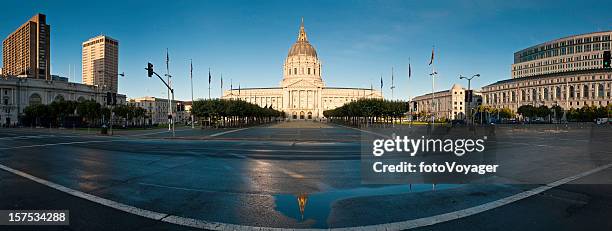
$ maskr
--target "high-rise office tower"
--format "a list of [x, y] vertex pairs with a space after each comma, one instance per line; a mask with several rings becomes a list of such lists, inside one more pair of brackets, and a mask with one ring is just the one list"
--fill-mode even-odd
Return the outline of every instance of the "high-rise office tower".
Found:
[[50, 61], [50, 26], [46, 24], [46, 16], [43, 14], [37, 14], [8, 36], [3, 42], [3, 74], [16, 76], [20, 75], [24, 75], [31, 78], [44, 79], [51, 80]]
[[118, 86], [118, 48], [119, 44], [118, 41], [107, 36], [101, 35], [85, 41], [82, 45], [82, 83], [90, 85], [96, 85], [106, 90], [113, 92], [117, 92]]

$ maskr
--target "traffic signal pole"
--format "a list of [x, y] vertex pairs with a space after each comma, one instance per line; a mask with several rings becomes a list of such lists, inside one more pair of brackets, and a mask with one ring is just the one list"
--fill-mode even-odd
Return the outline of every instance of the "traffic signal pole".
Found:
[[[172, 100], [174, 100], [174, 89], [158, 74], [153, 70], [153, 64], [149, 63], [148, 62], [147, 68], [144, 69], [147, 70], [148, 74], [148, 77], [153, 77], [151, 76], [156, 75], [168, 89], [172, 95]], [[175, 135], [175, 130], [173, 120], [174, 122], [173, 118], [171, 120], [172, 124], [171, 126], [173, 138]], [[172, 105], [170, 105], [170, 110], [172, 107]], [[172, 115], [171, 113], [170, 115]]]
[[466, 79], [468, 82], [468, 91], [470, 95], [469, 95], [467, 104], [468, 108], [467, 109], [468, 113], [466, 113], [466, 121], [470, 122], [470, 118], [467, 117], [470, 117], [472, 114], [472, 104], [473, 92], [471, 92], [471, 80], [476, 77], [480, 77], [480, 74], [476, 74], [471, 77], [465, 77], [460, 75], [459, 79]]

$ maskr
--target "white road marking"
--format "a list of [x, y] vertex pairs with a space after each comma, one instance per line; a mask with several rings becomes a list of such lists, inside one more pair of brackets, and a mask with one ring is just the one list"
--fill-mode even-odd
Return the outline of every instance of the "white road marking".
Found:
[[31, 175], [21, 171], [13, 169], [4, 165], [0, 164], [0, 169], [31, 180], [41, 184], [65, 193], [90, 201], [109, 207], [122, 211], [133, 214], [152, 219], [159, 220], [169, 215], [168, 214], [160, 213], [143, 209], [138, 208], [103, 198], [96, 196], [72, 189], [66, 187]]
[[23, 139], [40, 138], [53, 137], [56, 135], [30, 135], [26, 136], [20, 136], [4, 137], [0, 138], [0, 140], [10, 140]]
[[323, 229], [292, 229], [248, 226], [208, 221], [171, 215], [148, 210], [135, 207], [82, 192], [59, 185], [0, 164], [0, 169], [4, 170], [74, 196], [125, 212], [140, 216], [173, 224], [209, 230], [316, 230], [335, 230], [339, 231], [358, 230], [400, 230], [409, 229], [433, 225], [470, 216], [500, 207], [535, 195], [556, 187], [592, 174], [612, 167], [612, 163], [610, 163], [573, 176], [568, 177], [545, 185], [507, 197], [469, 208], [433, 216], [398, 222], [383, 224], [365, 226]]
[[357, 128], [351, 127], [346, 126], [338, 124], [334, 124], [334, 125], [346, 128], [355, 130], [368, 133], [382, 137], [390, 139], [391, 137], [386, 135], [370, 131]]
[[[165, 130], [163, 131], [155, 132], [139, 134], [127, 135], [125, 136], [143, 136], [159, 134], [165, 133], [169, 133], [173, 132], [169, 130]], [[193, 129], [181, 129], [179, 130], [175, 130], [175, 132], [189, 131]], [[121, 136], [120, 134], [119, 136]]]
[[4, 148], [0, 148], [0, 150], [8, 150], [25, 148], [40, 147], [52, 146], [63, 145], [77, 144], [92, 143], [109, 142], [113, 142], [109, 140], [96, 140], [94, 141], [85, 141], [69, 142], [57, 143], [41, 144], [31, 145], [12, 147]]
[[244, 148], [200, 148], [196, 150], [200, 151], [205, 150], [213, 151], [217, 151], [238, 152], [249, 151], [255, 153], [271, 153], [276, 152], [297, 153], [355, 153], [355, 151], [353, 150], [328, 150], [330, 151], [324, 150], [298, 150], [276, 149], [253, 149], [246, 147]]
[[209, 135], [210, 137], [214, 137], [224, 135], [230, 133], [236, 132], [248, 129], [250, 128], [240, 128], [242, 129], [238, 129], [227, 131], [221, 132]]
[[541, 144], [529, 143], [518, 142], [506, 141], [490, 141], [492, 142], [505, 144], [522, 145], [529, 146], [546, 147], [558, 147], [560, 146], [552, 145]]
[[156, 184], [148, 183], [139, 183], [137, 184], [147, 186], [154, 187], [163, 188], [179, 190], [186, 191], [206, 192], [209, 193], [222, 193], [229, 194], [244, 195], [246, 194], [252, 196], [265, 197], [269, 197], [272, 195], [270, 194], [257, 193], [245, 192], [237, 192], [219, 191], [202, 189], [192, 188], [181, 187], [165, 185]]

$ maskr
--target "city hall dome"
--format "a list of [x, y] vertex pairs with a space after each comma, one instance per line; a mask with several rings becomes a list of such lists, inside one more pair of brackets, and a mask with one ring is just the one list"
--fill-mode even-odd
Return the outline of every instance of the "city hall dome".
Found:
[[289, 51], [288, 56], [289, 57], [293, 56], [304, 55], [313, 57], [317, 57], [317, 54], [315, 48], [309, 43], [304, 27], [303, 18], [302, 21], [299, 32], [298, 37], [298, 38], [295, 44], [293, 44]]

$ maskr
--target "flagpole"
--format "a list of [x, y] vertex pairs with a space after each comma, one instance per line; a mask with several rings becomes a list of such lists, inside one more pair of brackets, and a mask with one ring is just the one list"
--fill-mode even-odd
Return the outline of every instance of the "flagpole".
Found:
[[195, 128], [194, 125], [193, 105], [194, 104], [193, 93], [193, 78], [192, 74], [193, 70], [192, 60], [190, 60], [190, 73], [191, 91], [191, 106], [192, 104], [190, 111], [191, 117], [191, 121], [192, 129]]
[[430, 62], [431, 68], [432, 66], [432, 73], [429, 75], [432, 76], [432, 100], [431, 104], [432, 110], [432, 117], [431, 115], [432, 122], [432, 126], [434, 125], [435, 121], [435, 108], [434, 104], [435, 96], [435, 76], [437, 73], [436, 71], [435, 73], [434, 62], [434, 48], [436, 47], [432, 47], [432, 52]]
[[219, 98], [223, 97], [223, 77], [221, 72], [220, 82], [220, 86], [221, 94], [220, 92], [221, 97]]
[[[411, 78], [411, 61], [409, 56], [409, 60], [408, 75], [410, 81]], [[406, 88], [406, 90], [409, 103], [410, 101], [409, 85], [410, 84], [408, 84]], [[409, 81], [407, 82], [409, 83]]]
[[209, 70], [209, 77], [208, 86], [209, 84], [208, 89], [208, 96], [210, 100], [211, 98], [211, 93], [210, 95], [211, 89], [211, 80], [210, 67]]
[[381, 73], [381, 79], [380, 77], [381, 84], [380, 87], [381, 95], [384, 99], [383, 87], [384, 83], [383, 85], [383, 76]]
[[432, 77], [432, 119], [432, 126], [434, 125], [435, 121], [435, 86], [435, 75], [436, 73], [432, 63], [432, 73], [430, 74]]
[[166, 75], [168, 84], [170, 87], [167, 91], [168, 95], [168, 114], [169, 112], [168, 121], [168, 129], [169, 131], [172, 130], [172, 119], [174, 119], [170, 117], [172, 114], [172, 105], [170, 93], [171, 84], [170, 80], [169, 67], [169, 58], [168, 47], [167, 49], [167, 56], [166, 63], [167, 71]]
[[392, 80], [390, 89], [391, 89], [392, 96], [391, 99], [392, 101], [394, 98], [394, 87], [395, 89], [394, 82], [394, 69], [392, 66], [392, 76], [391, 80]]
[[409, 80], [406, 82], [408, 83], [406, 87], [407, 96], [408, 108], [408, 117], [410, 121], [409, 122], [409, 127], [411, 127], [412, 121], [412, 111], [413, 109], [411, 108], [412, 104], [410, 97], [409, 88], [409, 83], [411, 76], [411, 61], [409, 56], [409, 58], [408, 74]]

